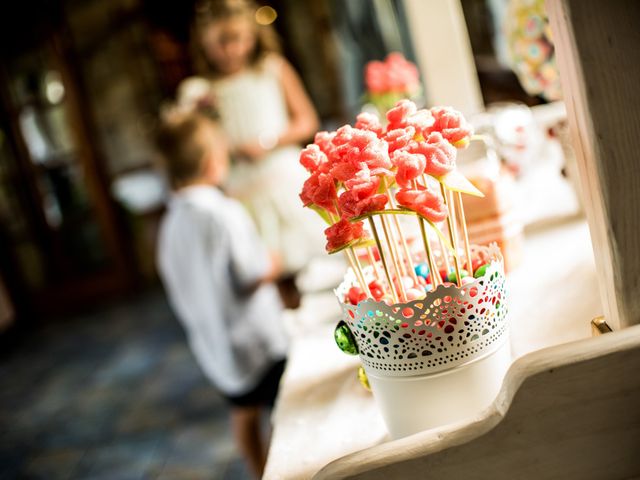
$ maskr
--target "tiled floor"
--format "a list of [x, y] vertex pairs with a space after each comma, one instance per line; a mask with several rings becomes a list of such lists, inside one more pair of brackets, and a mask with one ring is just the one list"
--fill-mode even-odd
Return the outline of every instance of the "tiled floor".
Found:
[[229, 434], [226, 406], [195, 364], [179, 325], [170, 312], [163, 295], [155, 292], [101, 311], [65, 321], [50, 322], [18, 342], [14, 348], [0, 353], [0, 479], [90, 479], [94, 480], [145, 479], [243, 479], [249, 477]]

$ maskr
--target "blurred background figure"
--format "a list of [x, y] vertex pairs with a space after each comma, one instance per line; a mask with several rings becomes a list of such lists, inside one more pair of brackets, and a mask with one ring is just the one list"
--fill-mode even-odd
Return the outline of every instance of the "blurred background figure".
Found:
[[303, 168], [299, 165], [298, 158], [302, 142], [311, 140], [319, 126], [315, 111], [296, 72], [280, 54], [275, 31], [257, 14], [257, 6], [249, 0], [209, 0], [197, 4], [192, 40], [202, 77], [191, 77], [180, 84], [178, 91], [178, 102], [184, 108], [194, 109], [203, 104], [211, 107], [220, 117], [222, 126], [229, 140], [234, 160], [230, 177], [225, 186], [228, 193], [242, 202], [250, 212], [265, 243], [282, 257], [284, 274], [278, 281], [286, 305], [295, 308], [300, 302], [295, 283], [295, 276], [309, 261], [313, 255], [322, 254], [322, 224], [315, 225], [313, 214], [300, 208], [298, 194], [305, 177]]
[[281, 272], [280, 262], [270, 255], [260, 240], [248, 215], [239, 203], [225, 196], [218, 188], [227, 178], [229, 163], [227, 141], [211, 120], [196, 113], [173, 112], [164, 118], [157, 135], [163, 165], [172, 185], [172, 195], [168, 210], [163, 220], [159, 236], [158, 267], [172, 307], [185, 328], [190, 347], [202, 370], [223, 394], [231, 409], [231, 428], [238, 447], [256, 478], [261, 478], [267, 455], [266, 434], [262, 428], [263, 410], [274, 405], [285, 363], [287, 340], [282, 321], [282, 306], [273, 282]]

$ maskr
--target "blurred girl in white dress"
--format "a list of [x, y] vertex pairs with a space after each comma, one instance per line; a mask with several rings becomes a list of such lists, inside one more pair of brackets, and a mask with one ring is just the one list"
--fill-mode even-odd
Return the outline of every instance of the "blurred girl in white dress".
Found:
[[318, 127], [317, 115], [299, 77], [293, 68], [279, 53], [277, 40], [272, 27], [258, 24], [255, 4], [249, 0], [208, 0], [200, 3], [197, 8], [193, 32], [196, 55], [203, 67], [201, 77], [192, 77], [183, 81], [178, 90], [178, 103], [188, 108], [203, 102], [212, 104], [231, 145], [233, 161], [230, 178], [225, 187], [228, 194], [241, 201], [249, 211], [263, 240], [271, 250], [280, 253], [285, 274], [280, 283], [287, 305], [295, 306], [297, 292], [288, 302], [287, 293], [296, 292], [292, 281], [296, 274], [313, 256], [322, 252], [322, 225], [311, 212], [302, 208], [298, 194], [307, 175], [297, 161], [301, 143], [312, 138]]

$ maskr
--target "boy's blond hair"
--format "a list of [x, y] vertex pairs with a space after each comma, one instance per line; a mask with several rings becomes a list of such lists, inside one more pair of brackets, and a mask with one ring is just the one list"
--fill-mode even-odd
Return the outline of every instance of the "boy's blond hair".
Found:
[[[216, 141], [224, 142], [216, 125], [210, 118], [196, 112], [184, 112], [172, 111], [164, 113], [156, 132], [156, 144], [161, 158], [161, 162], [173, 189], [185, 186], [202, 176], [206, 167], [209, 145], [204, 134], [216, 134]], [[209, 132], [202, 131], [209, 126]]]

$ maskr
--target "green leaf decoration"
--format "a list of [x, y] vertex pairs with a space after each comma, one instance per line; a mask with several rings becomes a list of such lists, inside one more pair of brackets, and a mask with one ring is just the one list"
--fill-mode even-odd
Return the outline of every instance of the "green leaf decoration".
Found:
[[305, 207], [309, 208], [318, 214], [328, 225], [332, 225], [333, 223], [329, 212], [323, 208], [318, 206], [314, 204], [310, 204]]
[[350, 247], [355, 248], [364, 248], [368, 247], [375, 246], [375, 240], [368, 238], [362, 239], [356, 239], [348, 243], [343, 245], [336, 249], [327, 252], [331, 255], [337, 253], [338, 253]]

